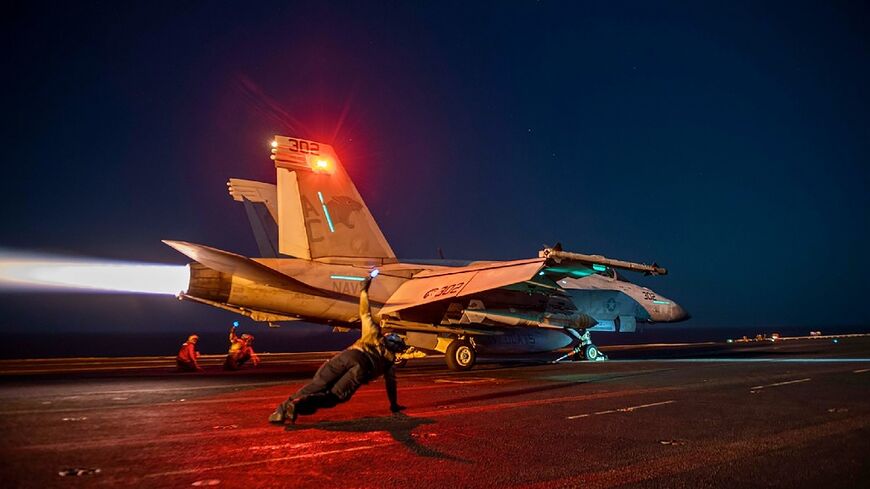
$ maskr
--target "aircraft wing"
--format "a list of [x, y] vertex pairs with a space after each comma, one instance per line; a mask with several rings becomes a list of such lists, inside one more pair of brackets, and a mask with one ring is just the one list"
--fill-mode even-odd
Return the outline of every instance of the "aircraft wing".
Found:
[[512, 261], [480, 263], [464, 267], [442, 268], [420, 272], [400, 286], [387, 301], [380, 311], [380, 315], [388, 315], [401, 310], [446, 299], [469, 295], [526, 281], [533, 279], [545, 263], [544, 258]]
[[181, 253], [211, 269], [243, 278], [259, 283], [287, 290], [319, 296], [330, 296], [330, 292], [317, 289], [244, 256], [206, 246], [180, 241], [163, 240], [163, 242]]
[[495, 329], [472, 328], [465, 325], [438, 325], [408, 321], [403, 321], [387, 320], [382, 326], [387, 330], [396, 330], [429, 333], [445, 333], [462, 334], [466, 335], [471, 334], [479, 336], [495, 336], [504, 334], [504, 331]]

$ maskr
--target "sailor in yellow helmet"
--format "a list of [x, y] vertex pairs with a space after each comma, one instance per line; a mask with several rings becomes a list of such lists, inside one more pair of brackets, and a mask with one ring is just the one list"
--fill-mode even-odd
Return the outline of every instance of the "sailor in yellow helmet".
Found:
[[230, 348], [224, 364], [224, 370], [237, 370], [246, 362], [250, 359], [254, 366], [259, 365], [260, 361], [252, 346], [254, 340], [254, 336], [250, 334], [246, 334], [237, 335], [236, 330], [239, 324], [235, 321], [229, 333]]

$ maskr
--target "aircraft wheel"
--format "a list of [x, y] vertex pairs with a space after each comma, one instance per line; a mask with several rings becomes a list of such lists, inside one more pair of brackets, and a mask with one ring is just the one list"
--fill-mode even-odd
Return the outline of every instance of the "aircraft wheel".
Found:
[[450, 343], [445, 353], [445, 357], [448, 368], [455, 371], [464, 371], [469, 370], [474, 366], [476, 359], [476, 352], [474, 348], [469, 342], [457, 340]]
[[600, 355], [600, 353], [596, 346], [592, 344], [588, 344], [583, 348], [584, 357], [589, 361], [596, 361]]
[[397, 367], [403, 367], [407, 364], [408, 360], [409, 359], [403, 358], [405, 359], [398, 359], [398, 358], [394, 360], [394, 365]]

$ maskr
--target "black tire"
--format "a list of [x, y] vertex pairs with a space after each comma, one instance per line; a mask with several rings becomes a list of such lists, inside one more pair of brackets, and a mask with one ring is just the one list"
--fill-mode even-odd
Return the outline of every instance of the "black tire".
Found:
[[394, 360], [394, 366], [397, 367], [403, 367], [407, 364], [408, 360], [409, 359], [398, 359]]
[[466, 341], [454, 340], [448, 347], [445, 353], [445, 357], [448, 368], [455, 371], [465, 371], [469, 370], [474, 366], [476, 359], [476, 352], [471, 344]]
[[585, 358], [589, 361], [596, 361], [601, 354], [595, 345], [589, 344], [584, 347], [583, 352]]

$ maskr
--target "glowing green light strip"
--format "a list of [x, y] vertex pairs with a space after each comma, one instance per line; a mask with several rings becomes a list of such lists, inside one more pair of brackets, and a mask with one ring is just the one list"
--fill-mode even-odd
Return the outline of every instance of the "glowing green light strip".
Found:
[[651, 301], [655, 304], [662, 304], [667, 305], [671, 303], [668, 301], [656, 300]]
[[364, 281], [367, 280], [363, 277], [352, 276], [338, 275], [330, 275], [331, 280], [332, 279], [344, 280], [357, 281]]
[[573, 277], [580, 278], [588, 276], [592, 274], [592, 272], [589, 272], [587, 268], [586, 270], [573, 270], [567, 273], [571, 276]]
[[603, 265], [599, 264], [593, 264], [592, 267], [594, 270], [599, 271], [606, 271], [607, 269], [607, 267]]
[[328, 224], [330, 231], [334, 233], [335, 229], [328, 210], [323, 198], [322, 193], [318, 190], [317, 194], [325, 214]]

